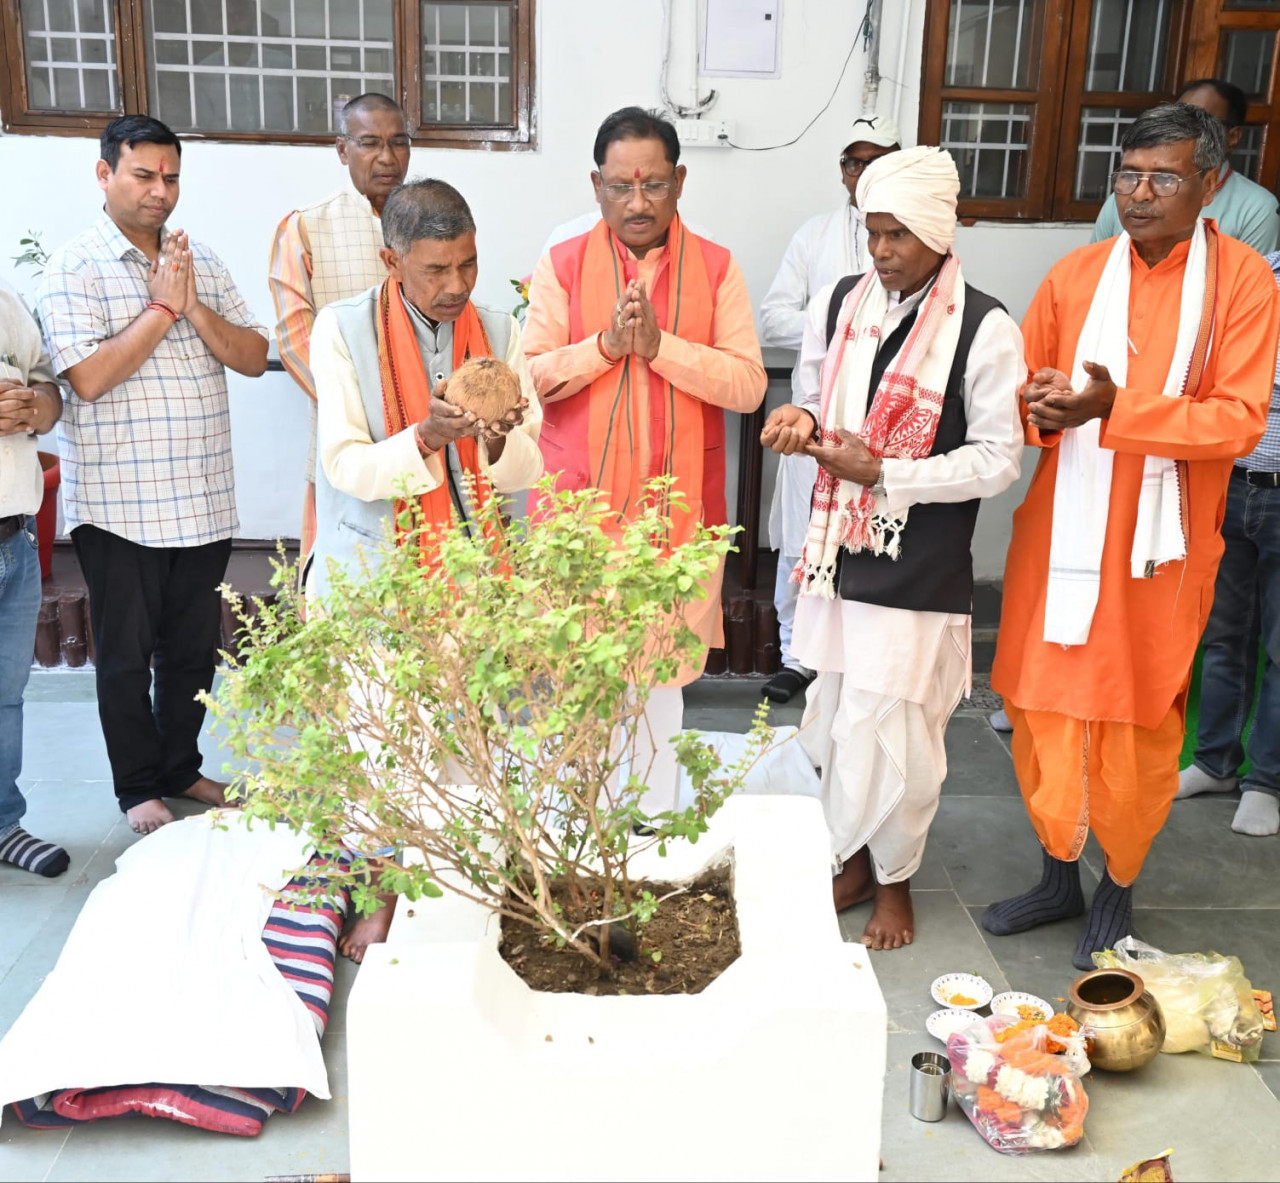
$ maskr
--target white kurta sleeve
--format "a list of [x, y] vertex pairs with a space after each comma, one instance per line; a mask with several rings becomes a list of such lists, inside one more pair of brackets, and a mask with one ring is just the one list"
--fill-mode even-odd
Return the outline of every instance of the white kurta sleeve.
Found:
[[898, 512], [920, 502], [959, 502], [995, 495], [1010, 486], [1019, 476], [1024, 437], [1017, 400], [1026, 375], [1022, 337], [1017, 325], [1003, 310], [995, 309], [984, 318], [973, 338], [964, 380], [964, 394], [967, 425], [965, 445], [944, 454], [916, 459], [884, 459], [884, 483], [889, 511]]
[[496, 490], [501, 493], [511, 493], [531, 487], [543, 474], [543, 460], [538, 442], [543, 416], [531, 371], [523, 350], [520, 328], [517, 322], [512, 329], [505, 360], [519, 378], [523, 395], [529, 405], [521, 424], [508, 434], [502, 454], [497, 461], [489, 466], [483, 442], [481, 446], [482, 462]]
[[826, 326], [829, 305], [836, 285], [832, 282], [816, 292], [808, 306], [795, 375], [797, 390], [796, 403], [812, 414], [816, 422], [820, 424], [821, 384], [821, 369], [827, 351]]
[[332, 310], [324, 308], [316, 318], [311, 338], [310, 363], [316, 386], [319, 454], [326, 476], [335, 489], [357, 499], [369, 502], [423, 494], [438, 486], [445, 479], [438, 455], [424, 461], [418, 449], [413, 426], [375, 444], [371, 437], [355, 367]]
[[805, 325], [805, 311], [809, 302], [809, 256], [811, 248], [806, 226], [796, 233], [788, 246], [778, 271], [760, 307], [760, 337], [763, 345], [796, 350], [800, 349]]

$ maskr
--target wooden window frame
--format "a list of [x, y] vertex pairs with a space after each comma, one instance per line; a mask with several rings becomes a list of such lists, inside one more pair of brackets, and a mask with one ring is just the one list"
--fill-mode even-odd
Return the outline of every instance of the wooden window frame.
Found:
[[1275, 121], [1280, 120], [1280, 11], [1229, 9], [1224, 0], [1199, 0], [1191, 23], [1184, 78], [1221, 77], [1221, 50], [1225, 34], [1235, 31], [1271, 31], [1277, 33], [1273, 54], [1269, 98], [1265, 101], [1249, 100], [1245, 125], [1260, 125], [1262, 129], [1262, 145], [1256, 181], [1274, 193], [1280, 180], [1280, 135], [1274, 132]]
[[1084, 90], [1093, 0], [1045, 0], [1039, 85], [1033, 89], [959, 88], [944, 84], [951, 0], [927, 0], [918, 143], [935, 144], [941, 140], [943, 106], [947, 101], [1033, 104], [1035, 108], [1027, 153], [1028, 185], [1024, 198], [960, 198], [958, 211], [961, 218], [1012, 221], [1094, 221], [1103, 202], [1075, 200], [1073, 192], [1083, 110], [1089, 106], [1128, 109], [1138, 112], [1173, 97], [1180, 78], [1196, 76], [1183, 71], [1191, 12], [1196, 6], [1189, 0], [1174, 0], [1169, 26], [1162, 92], [1105, 92]]
[[[422, 124], [421, 0], [393, 0], [394, 56], [395, 87], [415, 146], [503, 151], [536, 150], [536, 61], [535, 24], [537, 0], [513, 0], [511, 50], [512, 123], [508, 125]], [[65, 136], [98, 136], [109, 121], [121, 114], [147, 114], [149, 84], [143, 7], [146, 0], [112, 0], [111, 7], [116, 29], [116, 55], [121, 111], [33, 111], [29, 102], [19, 0], [0, 0], [0, 62], [5, 70], [0, 86], [0, 115], [5, 133]], [[178, 133], [180, 137], [207, 141], [279, 144], [326, 144], [334, 141], [331, 135], [262, 132], [196, 131]]]

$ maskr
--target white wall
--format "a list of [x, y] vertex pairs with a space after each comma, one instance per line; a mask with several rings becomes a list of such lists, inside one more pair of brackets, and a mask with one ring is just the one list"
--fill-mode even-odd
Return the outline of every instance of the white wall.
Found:
[[[555, 224], [590, 209], [591, 144], [599, 119], [622, 104], [659, 105], [658, 83], [662, 52], [661, 1], [541, 0], [538, 6], [538, 150], [529, 152], [415, 150], [410, 175], [438, 175], [457, 185], [472, 204], [480, 230], [480, 299], [503, 307], [514, 302], [508, 280], [531, 272], [544, 237]], [[791, 233], [807, 216], [835, 205], [844, 197], [835, 162], [861, 104], [865, 59], [859, 42], [832, 103], [797, 144], [773, 151], [687, 150], [689, 177], [681, 207], [683, 215], [733, 250], [744, 268], [755, 303], [764, 295]], [[282, 215], [339, 187], [345, 175], [332, 148], [185, 143], [182, 195], [173, 221], [221, 254], [256, 313], [271, 320], [264, 266], [272, 230]], [[783, 18], [783, 72], [777, 81], [706, 79], [721, 93], [713, 114], [736, 121], [738, 143], [758, 147], [792, 140], [828, 101], [855, 34], [864, 5], [854, 0], [786, 0]], [[296, 535], [307, 422], [302, 396], [283, 374], [253, 381], [231, 378], [233, 425], [242, 536]], [[7, 270], [19, 237], [34, 228], [51, 248], [86, 226], [101, 208], [93, 173], [97, 142], [79, 138], [0, 136], [0, 174], [7, 178], [0, 214], [0, 273], [29, 293], [31, 277]], [[979, 227], [962, 230], [959, 246], [968, 276], [1020, 315], [1044, 271], [1064, 250], [1086, 239], [1083, 229]], [[907, 141], [915, 141], [924, 0], [885, 0], [879, 110], [897, 110]], [[692, 100], [695, 0], [670, 0], [676, 37], [668, 87], [677, 103]], [[980, 576], [999, 575], [1009, 512], [999, 505], [983, 511]], [[898, 51], [905, 34], [906, 71], [897, 79]]]

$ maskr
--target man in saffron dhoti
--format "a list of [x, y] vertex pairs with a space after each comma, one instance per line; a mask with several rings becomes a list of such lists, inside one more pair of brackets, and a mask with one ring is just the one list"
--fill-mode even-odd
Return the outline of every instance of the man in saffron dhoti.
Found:
[[1222, 123], [1198, 107], [1171, 103], [1142, 114], [1126, 132], [1113, 185], [1124, 234], [1075, 251], [1050, 270], [1023, 322], [1031, 379], [1023, 393], [1027, 441], [1043, 449], [1034, 479], [1013, 523], [993, 680], [1013, 724], [1013, 756], [1021, 790], [1043, 851], [1043, 879], [1031, 892], [991, 905], [981, 920], [988, 932], [1004, 936], [1082, 914], [1085, 908], [1077, 860], [1091, 829], [1107, 861], [1073, 960], [1078, 969], [1092, 968], [1092, 955], [1131, 932], [1132, 887], [1175, 798], [1192, 657], [1208, 616], [1223, 543], [1220, 534], [1233, 459], [1248, 454], [1264, 433], [1280, 319], [1276, 285], [1264, 259], [1201, 215], [1213, 197], [1226, 148]]
[[[592, 180], [602, 217], [590, 231], [556, 245], [539, 262], [532, 281], [524, 341], [546, 417], [540, 440], [547, 469], [558, 473], [558, 489], [600, 488], [621, 518], [635, 511], [645, 482], [662, 475], [672, 476], [688, 510], [673, 508], [672, 548], [689, 539], [698, 525], [726, 523], [724, 411], [752, 411], [762, 400], [767, 382], [743, 274], [728, 250], [687, 230], [676, 212], [686, 173], [673, 125], [634, 106], [610, 114], [596, 134]], [[636, 758], [636, 771], [651, 788], [639, 805], [650, 816], [676, 806], [677, 762], [670, 741], [682, 728], [683, 686], [701, 676], [706, 649], [671, 684], [650, 690]], [[723, 562], [686, 618], [707, 646], [721, 644]]]
[[875, 899], [862, 942], [873, 949], [898, 948], [913, 941], [915, 924], [908, 883], [920, 864], [946, 772], [943, 732], [971, 679], [972, 536], [981, 499], [1004, 491], [1018, 476], [1022, 444], [1016, 393], [1025, 376], [1021, 336], [999, 302], [965, 283], [953, 247], [959, 182], [953, 159], [941, 149], [920, 147], [885, 156], [866, 167], [856, 193], [866, 221], [872, 269], [818, 292], [810, 304], [800, 361], [803, 402], [778, 408], [767, 421], [761, 441], [783, 455], [803, 451], [817, 459], [819, 470], [803, 557], [794, 574], [800, 586], [793, 638], [794, 653], [819, 675], [809, 689], [801, 742], [822, 773], [822, 796], [831, 835], [836, 910]]
[[[445, 526], [455, 517], [469, 517], [473, 484], [476, 497], [513, 492], [530, 487], [544, 471], [537, 439], [542, 416], [521, 343], [520, 327], [511, 314], [475, 304], [470, 298], [477, 279], [475, 224], [464, 197], [443, 181], [427, 179], [397, 188], [381, 210], [387, 280], [357, 296], [328, 305], [317, 318], [310, 343], [319, 414], [317, 485], [317, 536], [306, 578], [307, 595], [322, 607], [331, 565], [372, 561], [377, 543], [390, 535], [398, 497], [418, 497], [427, 524]], [[488, 424], [442, 400], [444, 383], [466, 359], [492, 356], [503, 359], [520, 378], [525, 401], [502, 422]], [[342, 952], [359, 962], [367, 945], [386, 939], [395, 899], [387, 896], [382, 909], [356, 922], [341, 941]]]
[[411, 145], [402, 108], [385, 94], [367, 93], [350, 100], [341, 111], [335, 144], [338, 158], [346, 166], [350, 182], [335, 193], [284, 218], [275, 233], [270, 253], [268, 282], [277, 316], [276, 335], [282, 364], [307, 396], [312, 420], [300, 538], [300, 552], [305, 563], [315, 540], [316, 389], [310, 361], [310, 341], [317, 313], [331, 302], [357, 295], [383, 280], [381, 212], [388, 195], [404, 181], [409, 166]]

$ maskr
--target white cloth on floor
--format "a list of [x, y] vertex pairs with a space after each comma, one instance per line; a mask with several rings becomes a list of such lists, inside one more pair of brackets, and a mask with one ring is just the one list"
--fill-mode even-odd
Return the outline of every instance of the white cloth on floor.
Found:
[[[868, 846], [879, 882], [906, 880], [918, 869], [947, 768], [944, 741], [946, 723], [971, 683], [970, 616], [915, 612], [849, 601], [801, 597], [796, 634], [807, 642], [800, 659], [815, 663], [820, 672], [809, 688], [800, 741], [811, 762], [821, 768], [821, 793], [832, 842], [833, 869], [837, 870], [857, 849]], [[800, 625], [801, 614], [811, 614], [803, 629]]]
[[218, 810], [166, 825], [127, 850], [117, 861], [117, 872], [94, 888], [67, 939], [57, 964], [0, 1044], [0, 1105], [62, 1089], [156, 1082], [235, 1087], [302, 1088], [323, 1099], [330, 1096], [324, 1062], [311, 1015], [274, 965], [260, 937], [276, 893], [309, 858], [308, 842], [281, 825], [272, 831], [261, 821], [248, 830], [239, 812]]

